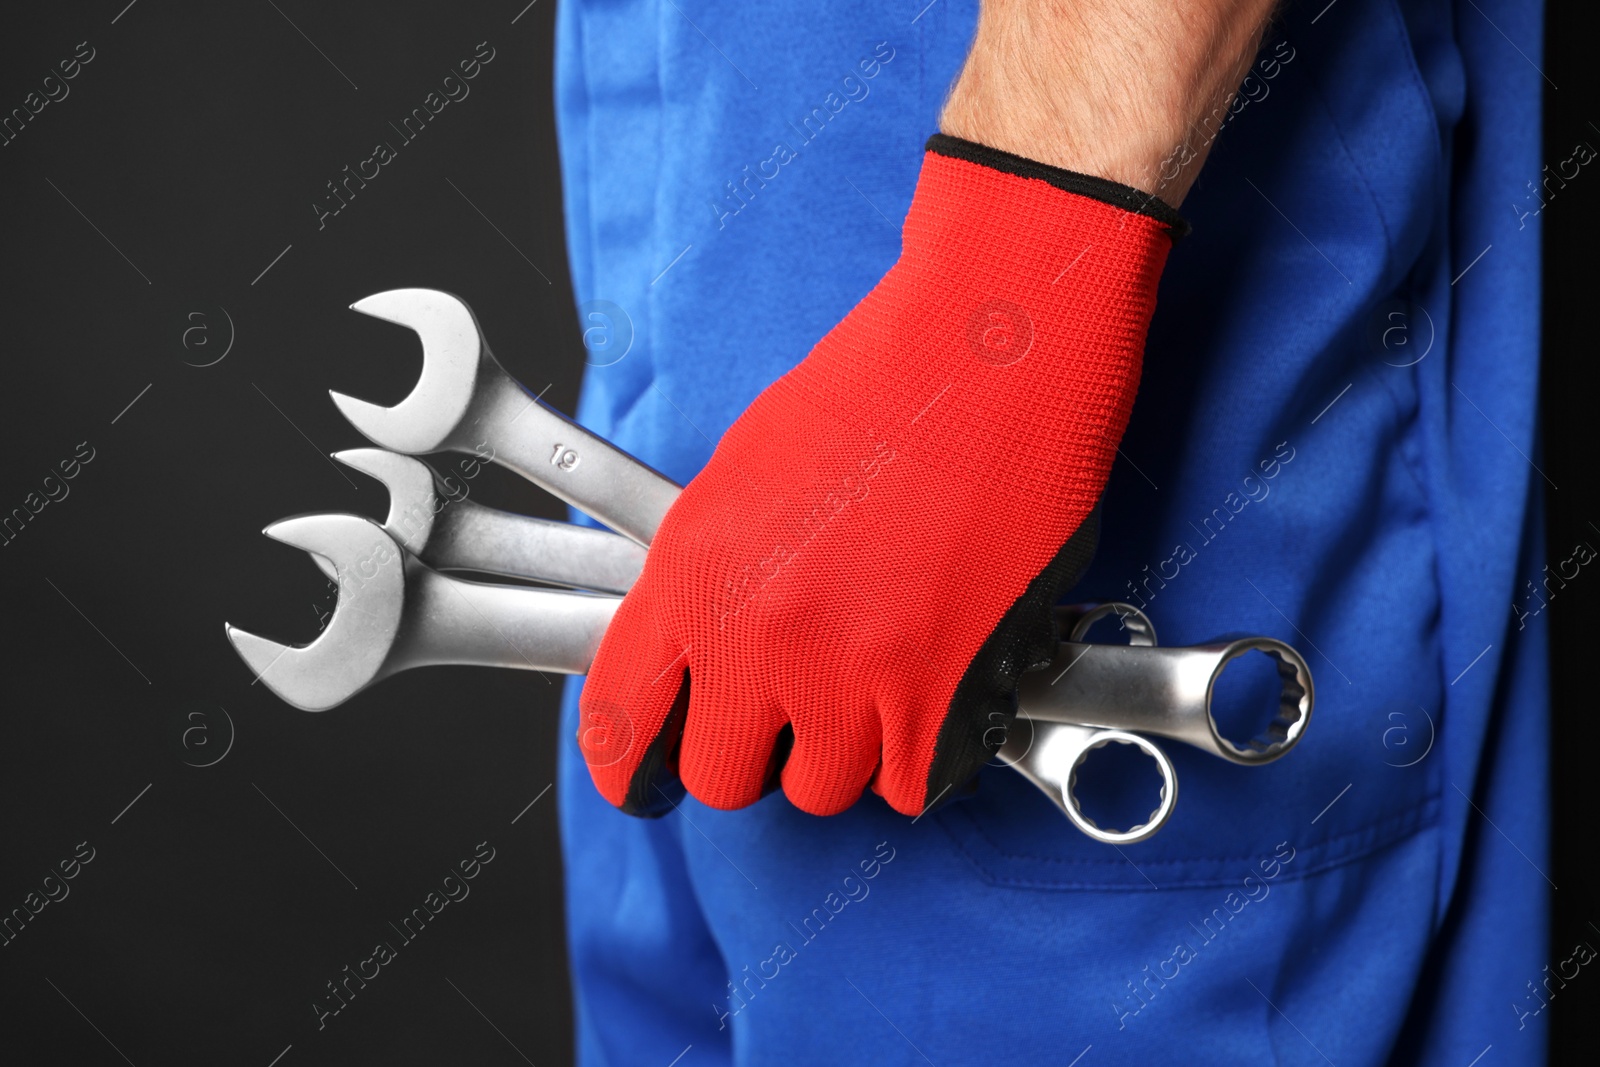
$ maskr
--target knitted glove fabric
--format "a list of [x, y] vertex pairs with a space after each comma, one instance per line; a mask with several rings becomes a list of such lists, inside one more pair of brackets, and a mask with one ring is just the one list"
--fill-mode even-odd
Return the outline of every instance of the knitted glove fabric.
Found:
[[895, 266], [805, 360], [763, 392], [728, 430], [711, 459], [667, 513], [643, 570], [604, 637], [582, 695], [579, 742], [600, 793], [627, 813], [651, 816], [669, 808], [675, 776], [698, 800], [724, 810], [749, 805], [779, 783], [794, 805], [820, 816], [849, 808], [869, 783], [895, 810], [915, 816], [971, 778], [1002, 742], [1016, 711], [1017, 676], [1049, 662], [1057, 641], [1051, 608], [1087, 565], [1095, 545], [1097, 505], [1132, 405], [1160, 273], [1172, 241], [1187, 228], [1169, 206], [1134, 190], [941, 135], [930, 140]]

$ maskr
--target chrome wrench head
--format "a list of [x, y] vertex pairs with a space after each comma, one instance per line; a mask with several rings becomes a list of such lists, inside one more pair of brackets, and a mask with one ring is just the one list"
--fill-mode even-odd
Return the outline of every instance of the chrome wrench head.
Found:
[[[1206, 709], [1205, 725], [1209, 730], [1215, 751], [1231, 762], [1242, 764], [1262, 764], [1276, 761], [1298, 744], [1309, 722], [1314, 704], [1314, 685], [1309, 667], [1296, 649], [1272, 637], [1247, 636], [1228, 641], [1219, 651], [1215, 667], [1207, 683], [1204, 705]], [[1279, 680], [1278, 713], [1262, 732], [1238, 744], [1222, 733], [1212, 712], [1216, 684], [1228, 665], [1251, 652], [1260, 652], [1274, 660]]]
[[381, 677], [401, 627], [406, 592], [405, 557], [396, 542], [368, 520], [351, 515], [308, 515], [275, 522], [263, 530], [267, 536], [332, 562], [341, 581], [341, 598], [321, 635], [305, 646], [284, 645], [225, 623], [225, 633], [233, 647], [261, 681], [286, 702], [304, 711], [323, 711], [338, 705]]
[[386, 408], [330, 390], [330, 395], [343, 415], [366, 437], [387, 449], [411, 455], [447, 450], [459, 425], [468, 417], [484, 365], [493, 361], [473, 313], [464, 301], [450, 294], [431, 289], [413, 288], [391, 290], [374, 294], [349, 305], [354, 310], [413, 330], [423, 345], [423, 370], [413, 390], [398, 404]]
[[586, 671], [620, 601], [619, 597], [467, 581], [441, 575], [404, 550], [395, 538], [367, 518], [351, 515], [309, 515], [272, 524], [266, 534], [332, 562], [339, 588], [337, 605], [321, 636], [305, 646], [288, 646], [228, 625], [225, 632], [236, 650], [268, 688], [295, 707], [309, 711], [327, 710], [393, 673], [423, 666], [457, 664], [578, 673]]
[[422, 374], [410, 394], [393, 407], [382, 407], [335, 392], [330, 395], [342, 413], [371, 441], [389, 450], [413, 455], [438, 451], [490, 451], [483, 456], [527, 479], [639, 544], [648, 545], [681, 488], [672, 481], [551, 408], [509, 374], [493, 356], [471, 309], [456, 296], [429, 289], [401, 289], [374, 294], [351, 305], [353, 309], [412, 329], [421, 339], [424, 355]]
[[[1143, 736], [1123, 731], [1031, 719], [1024, 708], [1007, 732], [1007, 737], [996, 758], [1021, 773], [1047, 796], [1079, 830], [1096, 841], [1113, 845], [1132, 844], [1148, 839], [1164, 826], [1175, 808], [1178, 792], [1178, 776], [1165, 751]], [[1130, 744], [1155, 761], [1162, 780], [1158, 803], [1144, 822], [1124, 830], [1102, 827], [1084, 811], [1076, 790], [1078, 771], [1093, 751], [1112, 743]]]
[[[1080, 831], [1096, 841], [1113, 845], [1132, 844], [1148, 839], [1163, 827], [1175, 809], [1178, 792], [1177, 773], [1165, 751], [1141, 735], [1122, 730], [1035, 719], [1023, 705], [996, 758], [1025, 776], [1057, 806]], [[1084, 811], [1076, 790], [1078, 771], [1094, 751], [1112, 743], [1130, 744], [1155, 761], [1162, 781], [1158, 802], [1145, 821], [1123, 830], [1102, 827]], [[1130, 646], [1153, 647], [1158, 643], [1153, 622], [1140, 610], [1119, 601], [1058, 606], [1055, 613], [1065, 641], [1084, 642], [1095, 624], [1114, 615]]]
[[428, 541], [440, 506], [434, 471], [422, 461], [382, 449], [360, 448], [333, 453], [332, 458], [381, 482], [389, 492], [389, 510], [382, 524], [385, 530], [409, 551], [421, 555]]

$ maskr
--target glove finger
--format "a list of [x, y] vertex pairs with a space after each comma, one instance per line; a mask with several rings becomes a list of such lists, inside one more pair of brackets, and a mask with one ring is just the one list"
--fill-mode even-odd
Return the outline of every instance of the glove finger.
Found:
[[665, 787], [684, 720], [687, 660], [685, 648], [658, 625], [658, 617], [643, 589], [637, 587], [623, 601], [603, 639], [580, 698], [579, 746], [597, 788], [608, 801], [630, 815], [653, 816], [668, 810], [673, 791]]
[[760, 799], [772, 774], [775, 748], [787, 722], [776, 702], [757, 700], [748, 678], [734, 672], [708, 670], [702, 673], [715, 678], [731, 679], [737, 684], [719, 688], [691, 683], [678, 771], [687, 792], [710, 807], [729, 810], [745, 807]]
[[794, 746], [782, 771], [782, 786], [790, 802], [803, 811], [820, 816], [835, 815], [849, 808], [858, 800], [877, 769], [882, 756], [879, 718], [869, 699], [854, 707], [830, 706], [823, 717], [804, 716], [805, 726], [796, 726]]
[[[879, 693], [877, 712], [882, 725], [881, 764], [871, 779], [871, 787], [897, 812], [915, 817], [920, 816], [931, 803], [947, 798], [948, 790], [940, 797], [938, 789], [929, 791], [929, 757], [924, 754], [927, 736], [934, 726], [944, 720], [950, 703], [948, 689], [942, 695], [931, 687], [919, 686], [894, 693]], [[935, 746], [932, 756], [937, 767], [941, 749]], [[949, 727], [947, 720], [938, 736], [941, 743]]]

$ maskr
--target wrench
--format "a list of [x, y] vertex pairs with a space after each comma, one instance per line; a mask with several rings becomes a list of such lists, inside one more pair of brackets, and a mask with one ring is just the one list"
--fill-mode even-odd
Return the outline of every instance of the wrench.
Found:
[[[1257, 765], [1275, 761], [1297, 744], [1309, 722], [1315, 693], [1309, 667], [1294, 648], [1269, 638], [1244, 637], [1185, 648], [1158, 648], [1154, 625], [1141, 611], [1124, 603], [1058, 607], [1065, 637], [1050, 668], [1024, 675], [1018, 684], [1019, 714], [1002, 743], [997, 757], [1027, 777], [1085, 834], [1103, 843], [1124, 844], [1144, 840], [1159, 830], [1173, 812], [1179, 790], [1176, 772], [1165, 752], [1143, 735], [1149, 732], [1185, 742], [1234, 763]], [[1084, 811], [1075, 791], [1077, 771], [1092, 752], [1111, 742], [1133, 745], [1156, 762], [1163, 780], [1159, 802], [1145, 821], [1124, 831], [1101, 827]], [[1280, 683], [1278, 714], [1261, 734], [1239, 745], [1221, 733], [1210, 710], [1216, 682], [1228, 665], [1253, 650], [1275, 659]], [[1116, 615], [1129, 638], [1127, 645], [1082, 644], [1095, 622]]]
[[456, 296], [430, 289], [397, 289], [371, 295], [351, 305], [356, 311], [410, 328], [421, 337], [424, 369], [413, 391], [396, 406], [382, 407], [331, 390], [332, 400], [351, 423], [373, 442], [392, 451], [413, 455], [441, 451], [471, 452], [486, 444], [498, 462], [644, 546], [648, 544], [680, 487], [546, 405], [510, 376], [494, 357], [470, 308]]
[[[1297, 743], [1309, 720], [1315, 694], [1309, 668], [1293, 648], [1268, 637], [1241, 637], [1181, 648], [1156, 648], [1151, 627], [1147, 646], [1138, 640], [1126, 645], [1076, 645], [1082, 631], [1074, 628], [1049, 668], [1022, 676], [1017, 695], [1035, 720], [1128, 730], [1176, 739], [1235, 764], [1258, 765], [1275, 761]], [[1216, 682], [1228, 665], [1255, 650], [1275, 659], [1280, 683], [1278, 714], [1261, 734], [1238, 744], [1221, 733], [1210, 710]], [[1096, 612], [1136, 611], [1126, 604], [1103, 604]], [[1094, 648], [1094, 656], [1082, 657], [1082, 648]]]
[[[1306, 726], [1313, 701], [1309, 671], [1294, 650], [1260, 637], [1182, 649], [1154, 649], [1155, 635], [1149, 620], [1128, 605], [1063, 610], [1077, 615], [1055, 663], [1065, 665], [1049, 684], [1045, 672], [1024, 677], [1019, 716], [1007, 733], [998, 758], [1030, 779], [1085, 835], [1108, 844], [1135, 843], [1155, 834], [1170, 817], [1177, 799], [1177, 774], [1165, 752], [1142, 735], [1116, 728], [1121, 723], [1188, 742], [1238, 762], [1268, 763], [1294, 747]], [[450, 578], [431, 570], [370, 519], [347, 515], [309, 515], [273, 523], [263, 533], [335, 564], [341, 595], [325, 632], [307, 646], [286, 646], [225, 623], [225, 633], [239, 655], [279, 698], [304, 711], [328, 710], [390, 675], [419, 666], [457, 664], [585, 673], [620, 600], [614, 597], [495, 585]], [[1076, 772], [1092, 751], [1113, 742], [1133, 745], [1155, 760], [1163, 779], [1160, 802], [1147, 820], [1124, 831], [1098, 826], [1084, 811], [1075, 793]], [[1221, 736], [1210, 714], [1211, 689], [1227, 664], [1254, 648], [1278, 657], [1283, 680], [1279, 717], [1262, 737], [1241, 748]], [[1094, 622], [1115, 610], [1139, 653], [1162, 652], [1167, 670], [1151, 673], [1148, 660], [1122, 646], [1080, 642]], [[1071, 673], [1075, 681], [1056, 690], [1055, 684]], [[1109, 725], [1084, 725], [1083, 716]]]
[[[620, 593], [627, 591], [642, 569], [646, 549], [627, 539], [607, 531], [520, 515], [484, 506], [467, 498], [446, 496], [437, 490], [442, 479], [423, 461], [378, 449], [355, 449], [334, 453], [333, 458], [382, 482], [390, 493], [389, 511], [381, 527], [398, 543], [436, 571], [469, 570], [537, 580], [598, 591]], [[338, 580], [335, 566], [325, 557], [313, 557], [330, 579]]]
[[363, 516], [306, 515], [276, 522], [263, 529], [267, 536], [333, 562], [340, 587], [337, 605], [323, 632], [307, 646], [287, 646], [225, 623], [226, 636], [240, 656], [277, 696], [303, 711], [323, 711], [338, 705], [363, 689], [399, 671], [427, 665], [460, 664], [580, 673], [587, 669], [620, 599], [579, 593], [473, 582], [440, 575], [406, 552], [384, 529]]
[[[1314, 701], [1310, 670], [1293, 648], [1268, 638], [1247, 638], [1194, 649], [1156, 649], [1153, 625], [1128, 605], [1110, 605], [1078, 614], [1058, 655], [1074, 657], [1063, 667], [1023, 678], [1021, 727], [1009, 733], [1000, 755], [1047, 793], [1080, 829], [1095, 839], [1120, 844], [1144, 839], [1160, 829], [1176, 802], [1177, 778], [1163, 750], [1127, 727], [1182, 740], [1235, 763], [1258, 764], [1278, 759], [1297, 743], [1309, 719]], [[406, 450], [430, 450], [419, 443], [441, 438], [431, 427], [448, 423], [456, 436], [434, 446], [471, 452], [472, 445], [459, 431], [468, 421], [454, 411], [503, 410], [506, 390], [526, 398], [526, 391], [495, 363], [468, 307], [456, 297], [430, 290], [395, 290], [358, 301], [354, 308], [413, 328], [424, 340], [424, 373], [413, 393], [396, 408], [384, 409], [333, 394], [341, 409], [368, 438]], [[601, 449], [609, 482], [568, 480], [509, 461], [507, 465], [582, 510], [647, 545], [680, 487], [598, 437], [588, 435]], [[1072, 790], [1076, 771], [1090, 751], [1112, 742], [1134, 744], [1156, 761], [1165, 781], [1161, 802], [1146, 823], [1121, 831], [1101, 829], [1083, 813]], [[1228, 662], [1253, 649], [1276, 657], [1282, 682], [1278, 716], [1265, 734], [1241, 746], [1221, 736], [1209, 711], [1214, 682]], [[430, 387], [429, 364], [449, 365], [468, 327], [481, 366], [493, 369], [469, 381], [458, 374], [435, 373]], [[1115, 610], [1132, 636], [1131, 647], [1079, 644], [1087, 629], [1110, 610]], [[549, 425], [575, 440], [582, 429], [541, 404]], [[407, 419], [430, 424], [408, 437]], [[1082, 667], [1064, 688], [1054, 684], [1076, 667]], [[456, 322], [451, 332], [438, 328], [441, 320]], [[559, 467], [559, 442], [552, 452], [552, 466]], [[445, 379], [456, 383], [450, 390], [436, 385]]]
[[[1310, 672], [1295, 650], [1270, 638], [1248, 638], [1191, 655], [1188, 650], [1158, 649], [1150, 621], [1129, 605], [1104, 605], [1092, 611], [1068, 609], [1063, 619], [1077, 642], [1091, 625], [1115, 611], [1136, 639], [1123, 651], [1093, 661], [1097, 669], [1077, 671], [1060, 690], [1039, 680], [1071, 673], [1054, 669], [1022, 679], [1031, 707], [1057, 710], [1044, 717], [1057, 721], [1137, 730], [1180, 739], [1238, 764], [1271, 762], [1292, 747], [1308, 719], [1312, 702]], [[468, 441], [479, 412], [496, 428], [495, 441], [508, 436], [513, 419], [502, 424], [493, 413], [537, 408], [539, 421], [532, 432], [585, 441], [584, 450], [600, 461], [584, 471], [603, 467], [603, 477], [563, 478], [550, 472], [563, 469], [558, 461], [532, 465], [503, 458], [496, 442], [494, 458], [646, 547], [681, 488], [654, 470], [538, 402], [495, 361], [471, 311], [461, 299], [432, 289], [403, 289], [375, 294], [353, 304], [353, 309], [413, 328], [423, 340], [424, 372], [410, 395], [394, 408], [381, 408], [333, 393], [341, 409], [366, 436], [399, 451], [473, 450]], [[1253, 649], [1277, 657], [1284, 684], [1279, 717], [1270, 733], [1241, 747], [1220, 736], [1208, 712], [1212, 685], [1222, 665]], [[560, 565], [574, 586], [620, 592], [598, 556], [592, 569], [583, 561], [584, 546], [574, 546], [575, 559]], [[521, 456], [542, 451], [523, 442], [520, 451], [507, 444], [506, 452]]]

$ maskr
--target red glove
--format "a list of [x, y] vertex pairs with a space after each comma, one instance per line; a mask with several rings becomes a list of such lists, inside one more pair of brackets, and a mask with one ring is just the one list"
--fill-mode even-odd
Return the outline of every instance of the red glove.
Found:
[[1057, 643], [1051, 607], [1087, 566], [1095, 546], [1098, 501], [1132, 406], [1158, 281], [1171, 241], [1187, 227], [1170, 207], [1137, 191], [941, 135], [930, 139], [896, 265], [811, 354], [752, 402], [666, 516], [643, 570], [605, 636], [582, 694], [579, 742], [600, 792], [627, 813], [649, 815], [666, 810], [671, 772], [703, 803], [726, 810], [752, 804], [779, 781], [793, 804], [815, 814], [836, 814], [854, 803], [869, 783], [898, 811], [915, 816], [972, 777], [997, 748], [1015, 714], [1017, 677], [1048, 662]]

